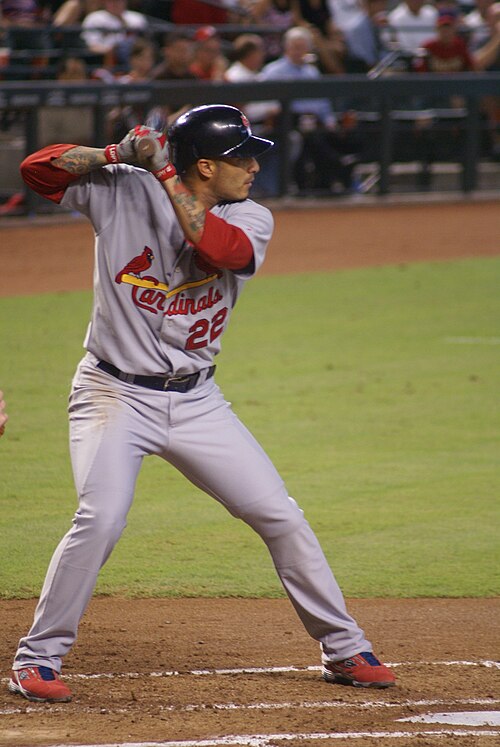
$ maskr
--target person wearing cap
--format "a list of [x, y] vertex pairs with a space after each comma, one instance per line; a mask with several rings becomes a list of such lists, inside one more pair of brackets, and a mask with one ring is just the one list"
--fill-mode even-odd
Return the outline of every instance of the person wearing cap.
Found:
[[221, 39], [216, 29], [212, 26], [204, 26], [196, 30], [194, 37], [195, 44], [193, 58], [189, 68], [190, 71], [197, 79], [205, 81], [222, 81], [226, 70], [228, 66], [228, 61], [222, 52], [222, 44]]
[[[257, 158], [272, 147], [272, 141], [254, 135], [244, 114], [232, 105], [198, 106], [179, 117], [166, 135], [144, 126], [137, 127], [120, 142], [98, 149], [63, 143], [37, 152], [24, 159], [21, 169], [26, 183], [40, 194], [70, 210], [78, 210], [91, 221], [95, 235], [94, 306], [85, 342], [86, 352], [75, 373], [69, 402], [71, 455], [79, 506], [70, 529], [54, 553], [31, 629], [19, 643], [8, 688], [11, 693], [41, 702], [68, 702], [73, 693], [60, 675], [63, 657], [74, 644], [80, 620], [91, 597], [99, 573], [125, 528], [143, 458], [156, 454], [256, 532], [266, 544], [279, 577], [307, 633], [320, 644], [325, 681], [358, 687], [386, 688], [395, 684], [394, 674], [377, 659], [363, 631], [347, 611], [345, 601], [314, 532], [266, 453], [239, 419], [215, 382], [214, 359], [221, 349], [221, 340], [241, 293], [262, 265], [274, 227], [270, 210], [248, 198], [259, 167]], [[156, 483], [160, 495], [169, 491], [169, 481]]]
[[419, 72], [454, 73], [473, 71], [475, 67], [474, 59], [470, 53], [464, 38], [457, 33], [461, 16], [454, 7], [444, 7], [439, 11], [436, 21], [436, 36], [423, 43], [422, 47], [424, 54], [417, 63], [416, 67]]

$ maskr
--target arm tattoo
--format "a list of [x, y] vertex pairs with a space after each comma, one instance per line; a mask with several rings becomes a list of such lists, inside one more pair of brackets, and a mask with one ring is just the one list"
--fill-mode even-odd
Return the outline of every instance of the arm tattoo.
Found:
[[203, 232], [205, 223], [205, 208], [198, 198], [194, 195], [184, 186], [180, 180], [176, 179], [176, 183], [173, 190], [171, 197], [175, 207], [177, 208], [176, 212], [180, 210], [185, 219], [185, 223], [191, 234], [191, 239], [199, 240]]
[[53, 161], [54, 165], [65, 170], [70, 173], [78, 175], [83, 175], [88, 173], [107, 164], [107, 160], [104, 155], [104, 151], [101, 149], [82, 146], [78, 146], [67, 151]]

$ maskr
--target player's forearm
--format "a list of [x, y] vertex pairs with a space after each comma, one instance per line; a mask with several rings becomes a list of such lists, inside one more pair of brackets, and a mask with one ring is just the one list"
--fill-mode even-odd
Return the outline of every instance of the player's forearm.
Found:
[[169, 197], [186, 239], [196, 246], [200, 242], [204, 232], [206, 215], [206, 209], [202, 202], [183, 183], [177, 175], [160, 182]]
[[72, 144], [59, 144], [46, 147], [26, 157], [21, 164], [20, 169], [23, 178], [29, 187], [40, 195], [58, 203], [60, 202], [68, 185], [80, 178], [81, 174], [86, 172], [73, 171], [63, 166], [72, 159], [66, 155], [79, 150], [80, 146]]
[[73, 146], [51, 162], [53, 166], [63, 169], [69, 173], [74, 175], [81, 176], [87, 174], [96, 169], [101, 168], [109, 163], [106, 157], [104, 149], [82, 146]]

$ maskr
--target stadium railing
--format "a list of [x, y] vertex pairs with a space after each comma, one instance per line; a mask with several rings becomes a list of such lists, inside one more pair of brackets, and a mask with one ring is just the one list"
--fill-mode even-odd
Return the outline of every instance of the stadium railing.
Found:
[[[293, 126], [292, 101], [296, 99], [328, 98], [336, 111], [345, 110], [347, 104], [355, 104], [354, 109], [365, 112], [373, 147], [372, 160], [378, 164], [377, 188], [380, 195], [391, 192], [390, 169], [397, 157], [395, 151], [396, 135], [404, 141], [405, 130], [401, 123], [410, 122], [429, 110], [428, 101], [440, 102], [453, 96], [459, 96], [464, 104], [456, 111], [438, 106], [430, 108], [437, 123], [453, 115], [455, 128], [459, 124], [462, 135], [456, 160], [460, 167], [460, 188], [463, 193], [470, 193], [477, 188], [478, 165], [483, 127], [479, 103], [483, 97], [500, 95], [500, 72], [478, 74], [397, 74], [370, 80], [365, 75], [347, 75], [325, 76], [314, 82], [285, 81], [250, 83], [207, 83], [195, 81], [165, 81], [145, 84], [111, 85], [98, 82], [66, 84], [52, 81], [22, 82], [0, 82], [0, 112], [4, 115], [15, 112], [20, 113], [24, 136], [24, 153], [31, 153], [39, 147], [38, 116], [41, 107], [61, 108], [82, 106], [93, 111], [93, 144], [100, 147], [106, 145], [106, 117], [111, 107], [167, 105], [175, 109], [187, 105], [193, 106], [205, 103], [242, 103], [250, 101], [279, 101], [283, 109], [275, 131], [279, 144], [279, 197], [289, 194], [291, 172], [290, 145], [288, 135]], [[25, 202], [27, 211], [35, 211], [37, 202], [32, 192], [26, 189]], [[426, 106], [416, 107], [405, 105], [409, 102], [427, 102]]]

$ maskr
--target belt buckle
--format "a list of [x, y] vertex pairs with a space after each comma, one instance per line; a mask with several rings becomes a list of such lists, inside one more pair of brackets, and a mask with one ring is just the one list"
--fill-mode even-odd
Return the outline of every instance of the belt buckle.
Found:
[[166, 391], [171, 382], [179, 382], [181, 383], [188, 380], [190, 376], [171, 376], [166, 378], [163, 386], [163, 390]]

